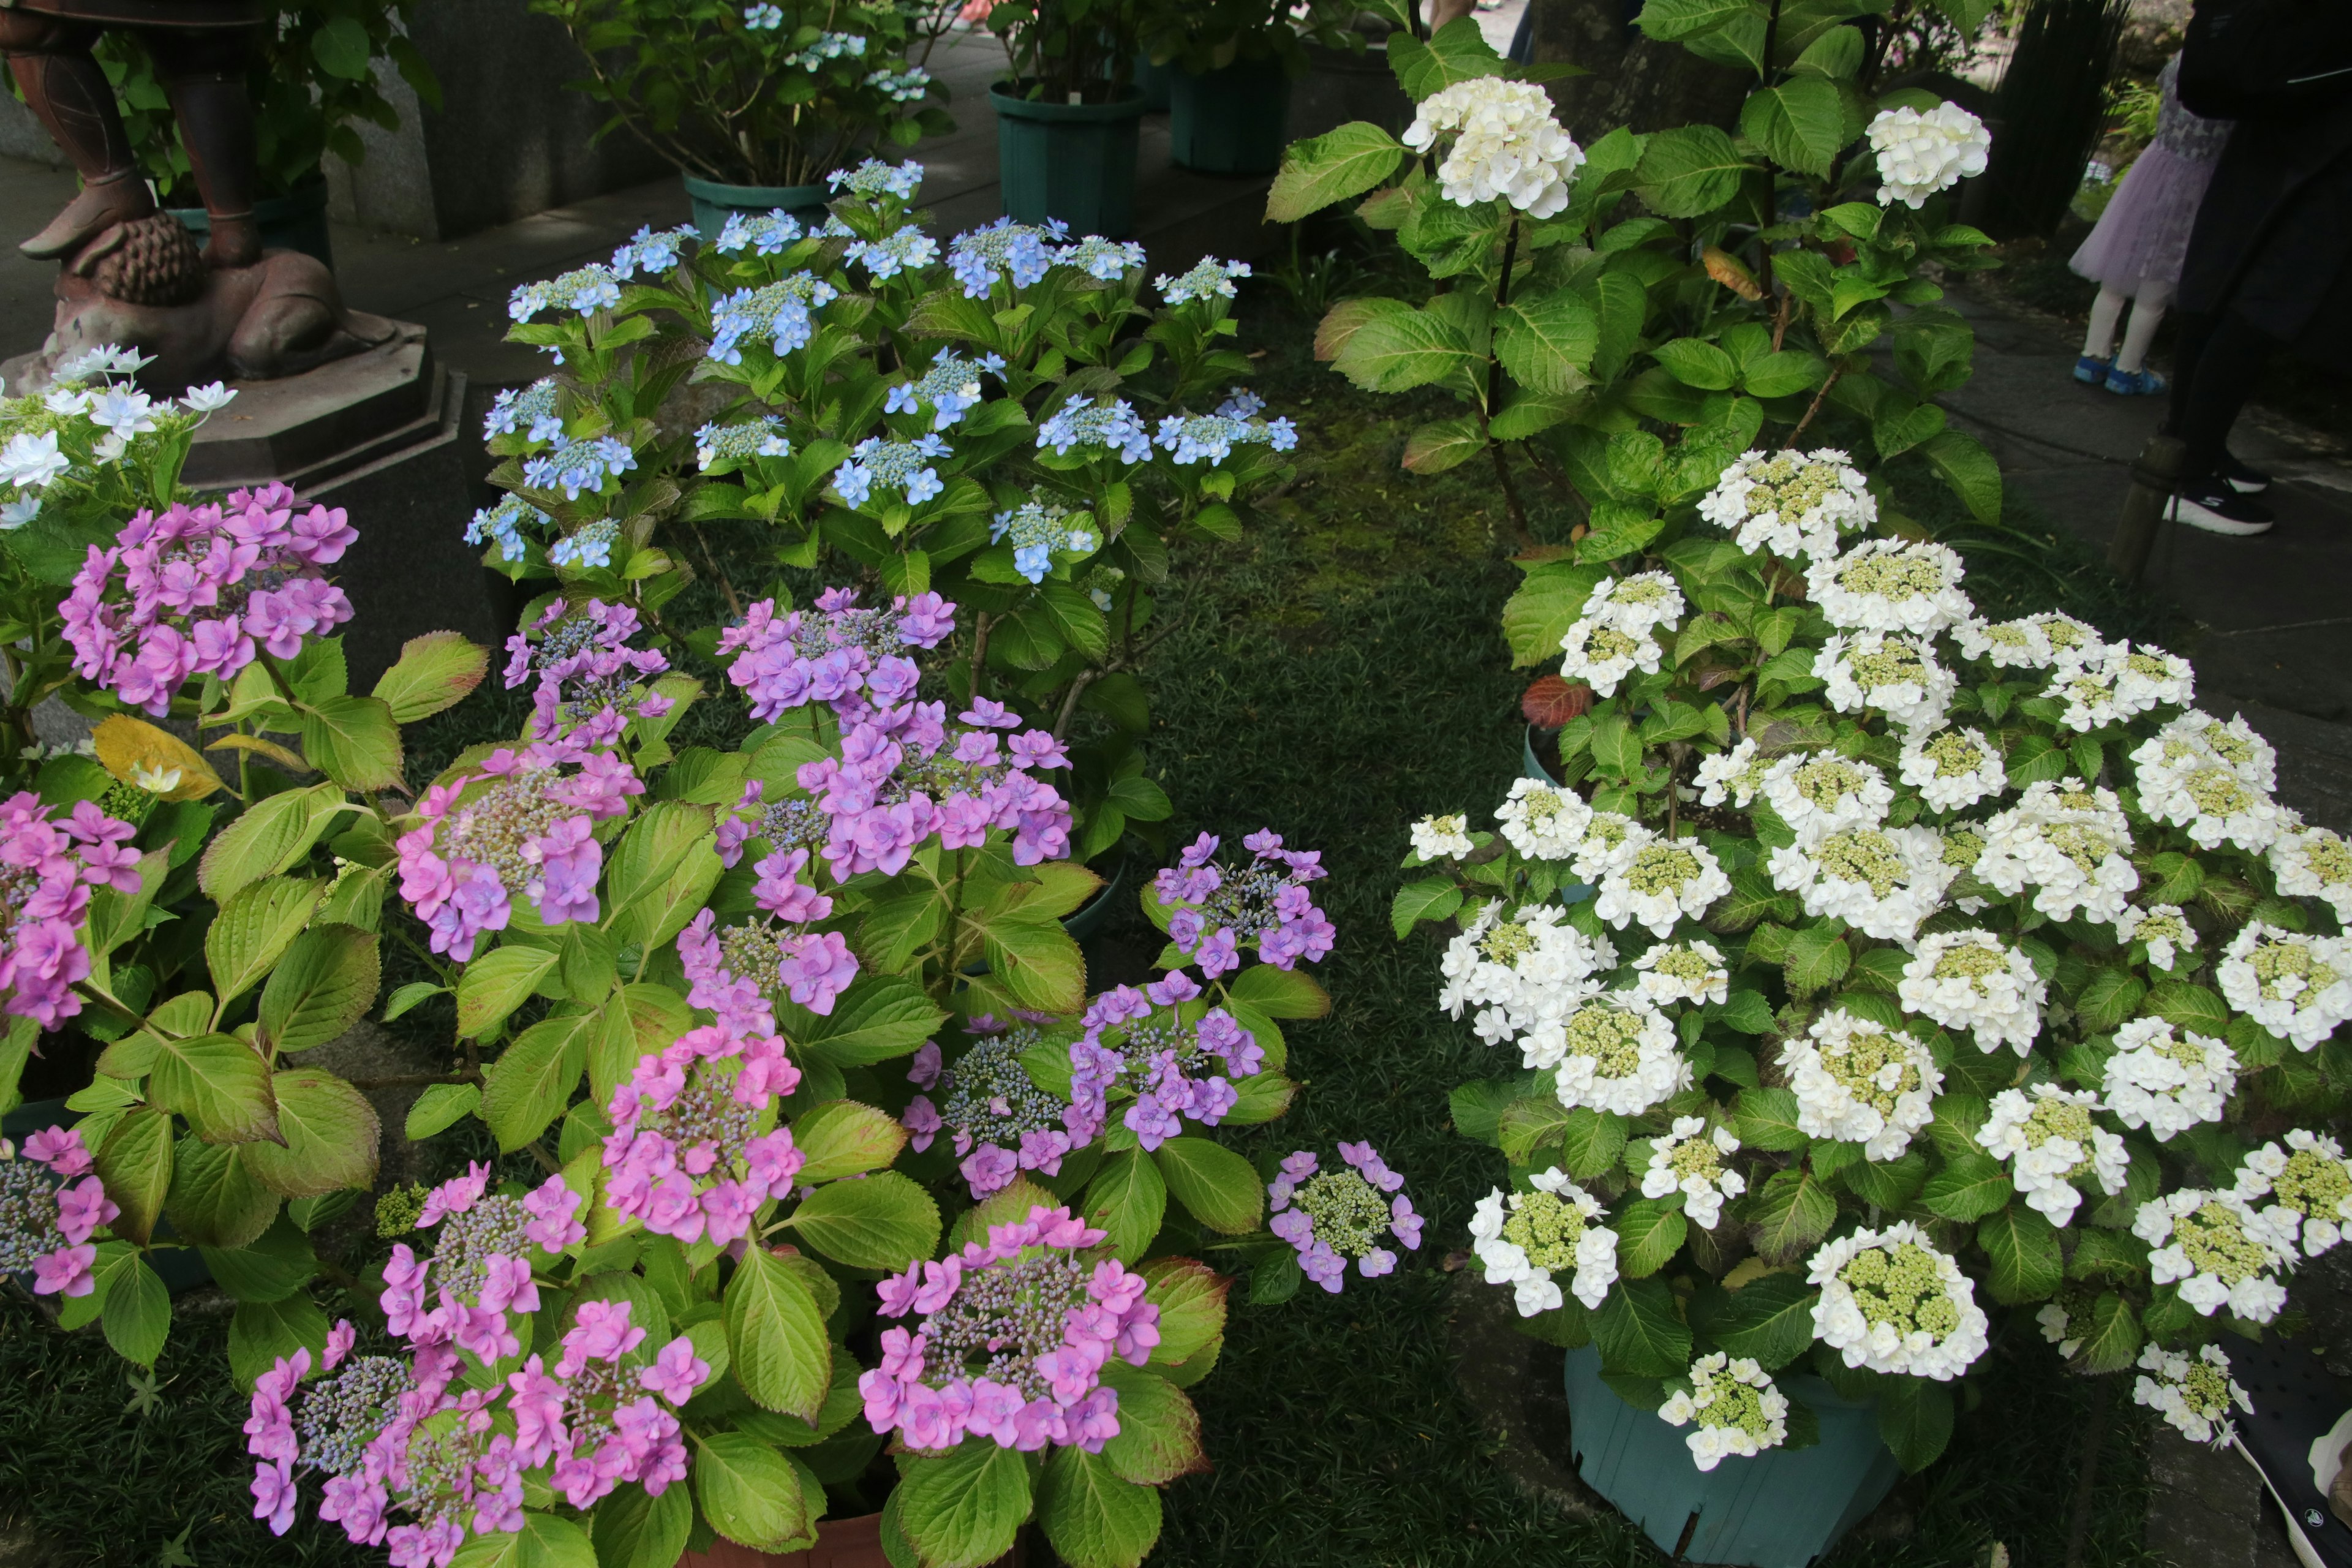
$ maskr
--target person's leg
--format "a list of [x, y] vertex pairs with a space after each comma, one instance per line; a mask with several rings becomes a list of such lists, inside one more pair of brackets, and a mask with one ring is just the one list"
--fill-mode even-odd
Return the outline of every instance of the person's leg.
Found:
[[249, 33], [245, 28], [148, 29], [144, 39], [163, 79], [207, 214], [210, 234], [204, 256], [216, 268], [246, 266], [260, 259], [261, 247], [253, 208], [257, 179], [254, 116], [246, 81]]
[[2126, 302], [2126, 297], [2110, 286], [2103, 285], [2091, 308], [2088, 329], [2082, 351], [2082, 357], [2105, 362], [2111, 358], [2115, 345], [2116, 330]]
[[2232, 313], [2221, 316], [2200, 351], [2192, 374], [2182, 373], [2187, 394], [2178, 431], [2187, 445], [2183, 473], [2191, 476], [2211, 476], [2221, 471], [2231, 426], [2273, 356], [2284, 345]]
[[2136, 298], [2127, 328], [2114, 362], [2116, 371], [2137, 374], [2143, 367], [2146, 354], [2173, 294], [2170, 286], [2158, 281], [2148, 281]]
[[43, 260], [67, 255], [114, 223], [147, 216], [155, 208], [121, 124], [110, 85], [90, 51], [98, 34], [94, 27], [14, 9], [0, 9], [0, 46], [23, 99], [80, 174], [85, 188], [40, 233], [19, 247], [27, 257]]

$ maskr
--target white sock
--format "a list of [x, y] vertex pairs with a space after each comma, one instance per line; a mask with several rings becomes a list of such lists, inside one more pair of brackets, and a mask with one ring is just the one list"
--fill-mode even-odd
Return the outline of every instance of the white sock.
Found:
[[2171, 292], [2169, 287], [2150, 283], [2145, 287], [2135, 302], [2122, 344], [2114, 362], [2115, 369], [2125, 374], [2137, 374], [2141, 370], [2147, 352], [2164, 316]]
[[2108, 359], [2113, 349], [2116, 330], [2126, 301], [2125, 296], [2103, 286], [2090, 311], [2089, 326], [2082, 353], [2084, 357], [2101, 360]]

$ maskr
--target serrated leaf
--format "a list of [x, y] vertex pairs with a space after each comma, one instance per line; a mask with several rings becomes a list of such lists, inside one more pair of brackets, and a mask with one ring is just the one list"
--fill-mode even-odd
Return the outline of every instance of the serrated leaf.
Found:
[[2056, 1230], [2045, 1216], [2021, 1204], [2013, 1203], [1982, 1220], [1976, 1234], [1992, 1266], [1986, 1277], [1989, 1292], [1999, 1302], [2012, 1305], [2043, 1300], [2054, 1293], [2064, 1279], [2064, 1262]]
[[507, 945], [479, 955], [468, 963], [460, 977], [457, 988], [458, 1031], [462, 1037], [478, 1037], [507, 1018], [554, 972], [561, 956], [559, 949]]
[[1680, 1376], [1687, 1372], [1691, 1358], [1692, 1334], [1675, 1313], [1674, 1294], [1661, 1280], [1650, 1279], [1621, 1280], [1591, 1317], [1594, 1342], [1609, 1370], [1642, 1376]]
[[1208, 1228], [1230, 1235], [1242, 1235], [1256, 1229], [1265, 1213], [1265, 1193], [1254, 1167], [1242, 1156], [1203, 1137], [1185, 1136], [1166, 1140], [1153, 1154], [1169, 1193]]
[[1800, 1168], [1776, 1172], [1747, 1205], [1746, 1217], [1759, 1254], [1772, 1262], [1790, 1262], [1810, 1252], [1825, 1237], [1837, 1216], [1837, 1204], [1810, 1171]]
[[909, 1454], [900, 1459], [901, 1480], [892, 1495], [898, 1526], [928, 1568], [982, 1568], [1011, 1550], [1018, 1528], [1032, 1513], [1032, 1488], [1026, 1458], [1014, 1451], [984, 1442], [961, 1444], [943, 1454]]
[[2015, 1189], [2001, 1163], [1983, 1154], [1948, 1153], [1947, 1166], [1930, 1178], [1919, 1196], [1922, 1206], [1941, 1217], [1965, 1223], [1979, 1220], [2008, 1205]]
[[1629, 1279], [1646, 1278], [1664, 1267], [1680, 1250], [1689, 1226], [1678, 1205], [1660, 1199], [1636, 1198], [1611, 1222], [1618, 1234], [1617, 1258], [1621, 1274]]
[[324, 884], [306, 879], [274, 878], [246, 886], [225, 901], [205, 933], [205, 949], [215, 992], [223, 1005], [231, 1002], [266, 976], [281, 960], [321, 899]]
[[435, 1135], [478, 1110], [481, 1096], [479, 1086], [469, 1084], [435, 1084], [426, 1086], [412, 1105], [405, 1118], [404, 1132], [409, 1141], [421, 1141]]
[[1799, 1272], [1766, 1274], [1738, 1290], [1727, 1292], [1727, 1304], [1703, 1327], [1717, 1346], [1735, 1357], [1752, 1357], [1768, 1371], [1775, 1371], [1797, 1360], [1814, 1342], [1812, 1313], [1820, 1294]]
[[230, 1035], [210, 1034], [187, 1039], [160, 1039], [149, 1079], [149, 1097], [157, 1107], [184, 1115], [199, 1139], [214, 1144], [245, 1143], [278, 1137], [278, 1129], [268, 1064], [252, 1047]]
[[364, 1097], [346, 1080], [319, 1068], [302, 1068], [275, 1073], [271, 1085], [277, 1106], [277, 1124], [284, 1143], [255, 1143], [245, 1152], [246, 1161], [258, 1181], [284, 1197], [313, 1197], [343, 1188], [367, 1189], [373, 1185], [377, 1173], [380, 1128], [376, 1113]]
[[1157, 1488], [1124, 1479], [1106, 1453], [1094, 1456], [1076, 1447], [1056, 1447], [1045, 1467], [1036, 1502], [1038, 1521], [1058, 1557], [1071, 1568], [1138, 1568], [1156, 1543], [1161, 1528], [1161, 1502]]
[[539, 1138], [563, 1110], [584, 1069], [590, 1035], [598, 1021], [594, 1014], [572, 1014], [543, 1020], [517, 1036], [485, 1070], [480, 1116], [497, 1136], [502, 1152], [513, 1152]]
[[760, 1406], [815, 1422], [831, 1384], [834, 1355], [817, 1302], [799, 1273], [762, 1247], [749, 1249], [727, 1287], [723, 1313], [733, 1374], [746, 1394]]
[[317, 924], [300, 932], [270, 973], [259, 1003], [259, 1037], [281, 1052], [296, 1052], [326, 1044], [345, 1033], [373, 1005], [382, 979], [376, 936], [346, 924]]
[[1334, 204], [1362, 195], [1391, 177], [1407, 152], [1391, 132], [1369, 122], [1346, 123], [1326, 134], [1289, 143], [1268, 195], [1265, 222], [1292, 223]]
[[457, 704], [478, 686], [488, 670], [489, 652], [452, 631], [433, 631], [409, 639], [403, 645], [399, 659], [377, 680], [373, 695], [385, 703], [394, 722], [404, 725], [414, 723]]
[[838, 1182], [819, 1188], [803, 1199], [786, 1222], [803, 1240], [824, 1256], [852, 1268], [898, 1271], [917, 1258], [930, 1257], [938, 1243], [942, 1224], [938, 1205], [921, 1187], [900, 1173], [885, 1170], [857, 1180]]

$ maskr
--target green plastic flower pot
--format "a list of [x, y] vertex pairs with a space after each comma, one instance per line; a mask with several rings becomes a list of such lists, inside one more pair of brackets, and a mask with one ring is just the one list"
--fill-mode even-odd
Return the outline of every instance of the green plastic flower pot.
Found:
[[1286, 145], [1292, 83], [1278, 60], [1240, 61], [1202, 74], [1178, 71], [1170, 88], [1171, 158], [1178, 165], [1200, 173], [1237, 175], [1263, 174], [1277, 170]]
[[[255, 216], [263, 248], [293, 250], [311, 255], [331, 269], [333, 259], [327, 215], [328, 187], [322, 175], [285, 196], [261, 198], [255, 203]], [[191, 208], [166, 208], [201, 244], [209, 235], [209, 216], [202, 206]]]
[[1171, 83], [1180, 71], [1174, 64], [1153, 64], [1149, 50], [1138, 50], [1132, 68], [1133, 80], [1143, 98], [1143, 107], [1147, 112], [1167, 112], [1171, 109]]
[[1141, 93], [1130, 86], [1119, 101], [1109, 104], [1071, 104], [1028, 100], [1005, 90], [1014, 84], [999, 82], [990, 89], [990, 99], [998, 117], [1003, 212], [1019, 223], [1036, 224], [1057, 217], [1080, 235], [1096, 234], [1117, 239], [1128, 236], [1132, 226], [1139, 121], [1144, 110]]
[[692, 223], [705, 238], [715, 238], [730, 215], [762, 216], [780, 209], [805, 223], [823, 223], [831, 191], [824, 184], [775, 187], [728, 184], [682, 174], [680, 179], [692, 205]]
[[1097, 934], [1107, 923], [1114, 904], [1126, 888], [1130, 869], [1131, 857], [1123, 853], [1111, 876], [1091, 898], [1062, 921], [1065, 929], [1073, 939], [1084, 943]]
[[1726, 1457], [1713, 1471], [1699, 1471], [1685, 1442], [1688, 1432], [1626, 1403], [1601, 1380], [1600, 1356], [1589, 1346], [1567, 1352], [1565, 1384], [1570, 1412], [1570, 1447], [1580, 1477], [1641, 1527], [1658, 1549], [1683, 1561], [1757, 1568], [1806, 1568], [1879, 1505], [1901, 1473], [1895, 1457], [1879, 1437], [1875, 1405], [1843, 1399], [1822, 1378], [1783, 1373], [1779, 1380], [1786, 1394], [1811, 1406], [1818, 1416], [1821, 1442], [1809, 1447], [1771, 1449], [1752, 1458]]

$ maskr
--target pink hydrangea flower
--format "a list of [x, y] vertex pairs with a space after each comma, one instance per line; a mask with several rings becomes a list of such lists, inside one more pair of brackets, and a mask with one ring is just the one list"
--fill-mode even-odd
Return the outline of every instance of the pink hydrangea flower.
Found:
[[1316, 1153], [1298, 1151], [1282, 1159], [1276, 1179], [1268, 1185], [1271, 1232], [1292, 1246], [1307, 1278], [1331, 1294], [1342, 1289], [1348, 1260], [1353, 1259], [1363, 1278], [1377, 1278], [1394, 1271], [1397, 1254], [1380, 1244], [1383, 1236], [1410, 1249], [1420, 1247], [1423, 1221], [1402, 1190], [1404, 1178], [1389, 1168], [1369, 1142], [1339, 1144], [1345, 1169], [1321, 1173]]
[[80, 802], [61, 816], [26, 791], [0, 803], [0, 904], [7, 910], [0, 935], [0, 1011], [33, 1018], [47, 1030], [80, 1013], [82, 1003], [72, 988], [90, 973], [89, 956], [77, 937], [94, 887], [132, 894], [140, 886], [134, 826], [111, 819], [91, 803]]
[[1264, 829], [1243, 840], [1254, 858], [1240, 868], [1220, 867], [1213, 859], [1221, 841], [1204, 833], [1181, 854], [1179, 864], [1158, 872], [1154, 889], [1162, 906], [1171, 911], [1168, 929], [1174, 945], [1213, 979], [1240, 967], [1240, 947], [1254, 942], [1263, 962], [1288, 971], [1302, 961], [1318, 961], [1329, 952], [1337, 931], [1307, 895], [1307, 885], [1327, 875], [1318, 851], [1287, 851], [1280, 836]]
[[752, 604], [741, 623], [722, 632], [718, 652], [736, 656], [729, 668], [730, 682], [744, 691], [755, 721], [771, 721], [785, 711], [814, 701], [828, 704], [844, 721], [856, 721], [912, 695], [920, 671], [904, 650], [931, 648], [952, 632], [954, 605], [933, 593], [895, 599], [889, 610], [859, 608], [853, 590], [833, 589], [821, 595], [814, 610], [778, 613], [773, 599]]
[[98, 1230], [120, 1216], [117, 1205], [106, 1195], [100, 1178], [89, 1173], [93, 1163], [78, 1130], [49, 1128], [30, 1134], [20, 1152], [0, 1139], [0, 1274], [30, 1272], [36, 1293], [81, 1297], [91, 1294], [97, 1248], [91, 1240]]

